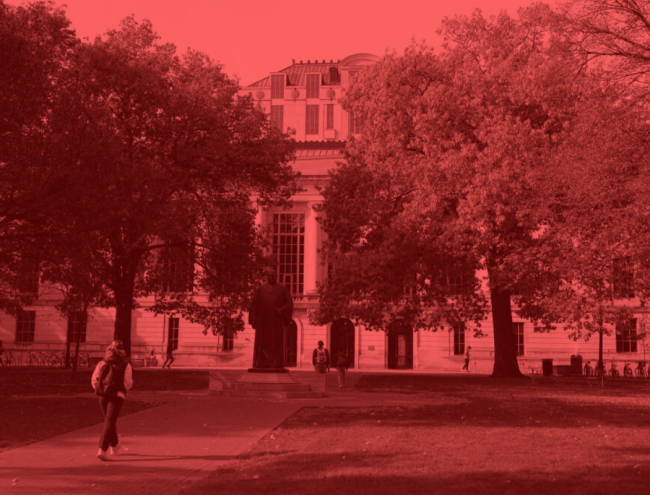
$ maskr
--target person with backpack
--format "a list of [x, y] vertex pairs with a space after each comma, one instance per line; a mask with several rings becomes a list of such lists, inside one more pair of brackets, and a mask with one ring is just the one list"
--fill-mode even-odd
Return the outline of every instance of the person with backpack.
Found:
[[116, 423], [127, 393], [133, 385], [132, 372], [132, 367], [126, 354], [123, 342], [115, 339], [108, 347], [103, 360], [99, 362], [94, 371], [91, 382], [96, 394], [99, 398], [99, 403], [104, 419], [104, 426], [99, 442], [98, 458], [103, 461], [108, 461], [108, 454], [117, 455], [121, 448], [117, 434]]
[[318, 341], [318, 347], [314, 349], [312, 358], [313, 364], [317, 373], [323, 374], [329, 372], [330, 366], [330, 358], [328, 350], [324, 346], [323, 341]]
[[336, 363], [337, 373], [339, 388], [343, 388], [345, 381], [345, 375], [348, 368], [347, 354], [343, 346], [339, 351], [336, 358]]

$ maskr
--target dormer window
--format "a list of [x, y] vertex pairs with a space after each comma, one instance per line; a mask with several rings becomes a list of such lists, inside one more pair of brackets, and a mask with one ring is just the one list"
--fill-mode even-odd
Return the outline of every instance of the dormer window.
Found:
[[271, 99], [284, 99], [285, 78], [284, 74], [275, 74], [271, 76]]
[[307, 74], [306, 79], [306, 98], [319, 98], [319, 91], [321, 75], [319, 74]]
[[329, 84], [332, 85], [336, 85], [339, 83], [338, 76], [338, 71], [336, 67], [330, 67], [329, 70]]

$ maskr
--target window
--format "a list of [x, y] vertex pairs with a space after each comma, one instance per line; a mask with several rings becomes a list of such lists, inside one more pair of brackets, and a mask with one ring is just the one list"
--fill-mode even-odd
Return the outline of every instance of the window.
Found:
[[86, 312], [82, 311], [78, 311], [69, 316], [68, 321], [68, 342], [72, 343], [76, 343], [78, 338], [79, 343], [86, 343], [87, 314]]
[[319, 74], [307, 74], [306, 79], [306, 98], [319, 98], [319, 90], [321, 75]]
[[334, 127], [334, 104], [327, 104], [326, 107], [326, 129], [333, 129]]
[[306, 135], [312, 135], [319, 133], [319, 105], [306, 105]]
[[623, 299], [635, 297], [634, 284], [634, 274], [631, 260], [628, 256], [614, 260], [613, 267], [613, 293], [615, 298]]
[[234, 321], [230, 319], [226, 321], [225, 328], [224, 327], [223, 334], [222, 351], [226, 352], [227, 351], [233, 351], [234, 347], [234, 339], [235, 335], [234, 328]]
[[171, 342], [173, 351], [178, 349], [179, 327], [179, 318], [175, 317], [169, 317], [168, 338], [168, 342]]
[[16, 323], [16, 343], [34, 343], [35, 319], [35, 311], [20, 311], [17, 316]]
[[178, 247], [169, 247], [161, 249], [160, 256], [160, 261], [161, 291], [174, 293], [183, 292], [191, 292], [193, 287], [194, 266], [193, 262], [193, 258], [185, 249]]
[[623, 323], [618, 323], [616, 326], [616, 349], [617, 353], [626, 353], [630, 352], [635, 353], [637, 352], [637, 319], [633, 318]]
[[283, 118], [284, 114], [284, 105], [272, 105], [271, 110], [270, 117], [272, 125], [275, 125], [282, 133], [284, 130]]
[[278, 281], [286, 286], [293, 296], [303, 294], [304, 282], [304, 239], [305, 227], [304, 214], [282, 213], [284, 214], [274, 214], [273, 219], [272, 234], [273, 256], [277, 265]]
[[465, 327], [463, 323], [460, 323], [453, 325], [454, 351], [454, 355], [464, 355], [465, 351]]
[[513, 330], [515, 343], [516, 353], [517, 356], [524, 356], [524, 322], [513, 322]]
[[329, 84], [332, 85], [337, 85], [339, 81], [338, 76], [338, 71], [336, 67], [330, 67], [329, 70]]
[[453, 295], [461, 293], [465, 287], [473, 283], [475, 275], [472, 269], [469, 265], [464, 265], [460, 266], [456, 265], [446, 269], [443, 274], [443, 283], [446, 284], [449, 293]]
[[39, 289], [40, 265], [37, 261], [31, 260], [24, 260], [20, 263], [20, 267], [16, 284], [16, 289], [23, 294], [37, 294]]
[[357, 128], [356, 123], [355, 116], [354, 112], [351, 109], [348, 113], [348, 122], [349, 134], [351, 135], [357, 133]]
[[271, 75], [271, 99], [284, 99], [284, 93], [285, 77], [282, 73], [281, 75]]

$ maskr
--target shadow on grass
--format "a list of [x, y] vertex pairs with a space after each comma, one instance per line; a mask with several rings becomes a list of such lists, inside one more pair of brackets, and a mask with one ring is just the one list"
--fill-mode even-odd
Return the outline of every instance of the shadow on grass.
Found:
[[[431, 469], [424, 471], [421, 467], [399, 471], [390, 468], [385, 456], [345, 454], [306, 454], [277, 457], [253, 464], [231, 464], [218, 470], [205, 481], [183, 492], [194, 495], [209, 493], [226, 493], [230, 495], [280, 493], [287, 495], [297, 494], [328, 495], [335, 493], [352, 493], [356, 495], [371, 495], [425, 493], [450, 495], [471, 494], [506, 494], [546, 495], [550, 493], [579, 494], [645, 493], [650, 475], [650, 466], [645, 465], [634, 469], [630, 467], [587, 467], [571, 470], [559, 468], [552, 471], [541, 465], [539, 470], [517, 469], [513, 466], [501, 469], [476, 471], [466, 466], [456, 469], [436, 469], [436, 458], [431, 458]], [[375, 466], [382, 466], [383, 471], [378, 471]]]
[[637, 428], [650, 423], [650, 409], [647, 402], [633, 405], [612, 403], [604, 404], [589, 402], [584, 403], [568, 402], [562, 399], [540, 398], [524, 400], [500, 400], [496, 398], [477, 397], [460, 404], [447, 404], [438, 406], [408, 405], [397, 407], [327, 408], [305, 408], [282, 423], [282, 428], [327, 427], [344, 429], [348, 427], [366, 424], [376, 426], [399, 427], [462, 427], [551, 428], [575, 428], [605, 426], [624, 428]]
[[[73, 378], [72, 371], [68, 369], [51, 368], [8, 367], [10, 368], [0, 368], [0, 397], [51, 395], [68, 395], [93, 392], [90, 382], [93, 370], [89, 368], [79, 368]], [[134, 382], [133, 391], [192, 391], [208, 389], [209, 375], [209, 370], [164, 370], [135, 368], [133, 374]]]
[[429, 395], [431, 394], [480, 395], [497, 393], [508, 394], [560, 394], [569, 393], [576, 395], [631, 396], [639, 396], [646, 397], [650, 391], [650, 380], [628, 379], [608, 379], [602, 388], [599, 380], [582, 377], [536, 377], [534, 381], [529, 377], [518, 379], [508, 379], [469, 375], [370, 374], [361, 377], [355, 387], [355, 391], [371, 393], [394, 393], [410, 395], [419, 394]]

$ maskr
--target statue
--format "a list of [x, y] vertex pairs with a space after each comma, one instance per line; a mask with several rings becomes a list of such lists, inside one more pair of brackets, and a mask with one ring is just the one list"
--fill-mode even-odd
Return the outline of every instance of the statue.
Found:
[[267, 268], [266, 273], [267, 282], [261, 285], [255, 292], [249, 312], [249, 322], [255, 330], [255, 336], [253, 358], [253, 367], [251, 371], [284, 371], [284, 328], [291, 323], [293, 307], [293, 302], [288, 289], [284, 285], [277, 283], [275, 270]]

